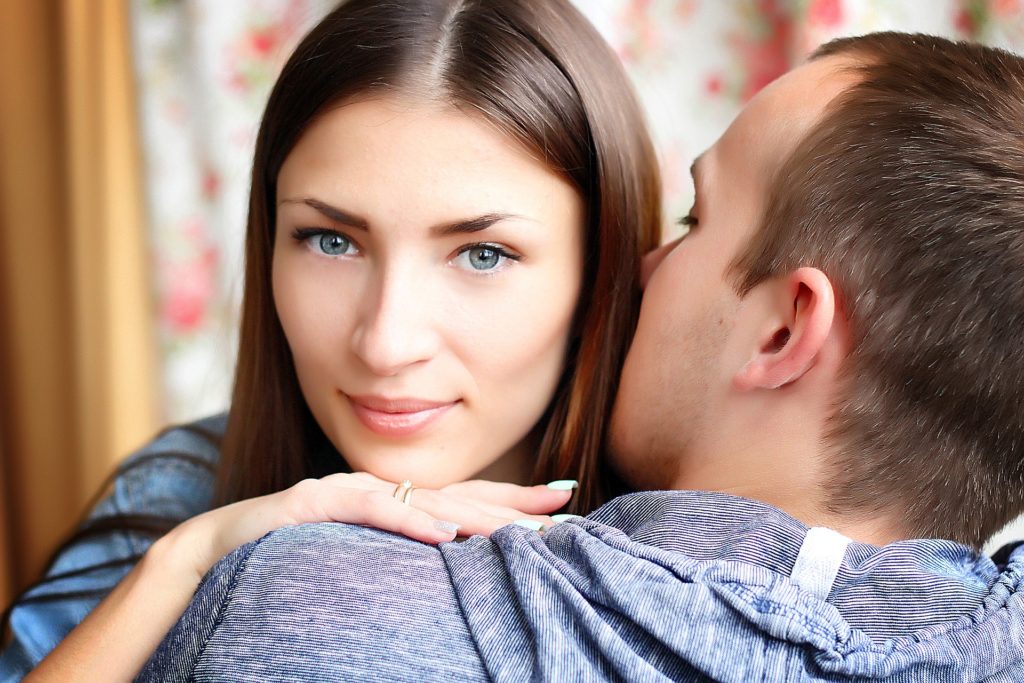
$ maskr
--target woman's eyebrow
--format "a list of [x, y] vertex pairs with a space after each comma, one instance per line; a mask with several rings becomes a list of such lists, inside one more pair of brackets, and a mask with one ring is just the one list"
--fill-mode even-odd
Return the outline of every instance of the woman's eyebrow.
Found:
[[[533, 220], [520, 215], [505, 213], [489, 213], [475, 217], [434, 226], [430, 230], [435, 236], [444, 236], [479, 232], [488, 228], [499, 222], [511, 219], [529, 221]], [[312, 197], [282, 199], [278, 204], [301, 204], [311, 207], [332, 221], [345, 225], [363, 230], [370, 231], [369, 221], [344, 210]]]
[[431, 232], [439, 236], [445, 236], [455, 234], [475, 233], [486, 229], [501, 221], [510, 219], [523, 220], [531, 220], [519, 215], [503, 213], [489, 213], [473, 218], [439, 225], [431, 228]]
[[289, 204], [302, 204], [311, 207], [326, 217], [335, 222], [367, 231], [369, 230], [369, 224], [367, 220], [321, 201], [317, 199], [309, 197], [302, 198], [290, 198], [279, 201], [278, 205]]

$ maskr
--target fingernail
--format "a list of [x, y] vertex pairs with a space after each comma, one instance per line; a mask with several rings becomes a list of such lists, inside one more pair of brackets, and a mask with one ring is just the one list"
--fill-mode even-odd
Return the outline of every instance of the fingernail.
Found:
[[448, 533], [455, 534], [458, 532], [461, 527], [459, 524], [453, 522], [440, 520], [435, 520], [433, 524], [434, 528]]
[[553, 490], [566, 491], [574, 490], [578, 488], [578, 480], [556, 480], [547, 484], [548, 488]]
[[582, 518], [582, 516], [573, 514], [559, 514], [550, 516], [555, 523], [561, 523], [573, 519], [578, 518]]
[[526, 519], [515, 520], [515, 524], [533, 531], [540, 532], [544, 530], [545, 526], [540, 522], [534, 520]]

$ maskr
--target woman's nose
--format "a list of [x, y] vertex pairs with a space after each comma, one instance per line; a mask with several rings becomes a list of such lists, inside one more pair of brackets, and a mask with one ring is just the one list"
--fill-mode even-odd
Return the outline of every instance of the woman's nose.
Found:
[[641, 263], [640, 283], [642, 288], [646, 288], [648, 282], [653, 273], [668, 253], [678, 245], [682, 238], [677, 238], [651, 251], [644, 256]]
[[430, 300], [429, 287], [406, 274], [392, 273], [379, 277], [360, 306], [359, 318], [352, 338], [353, 350], [372, 372], [379, 376], [395, 376], [410, 366], [430, 360], [437, 353], [439, 336], [435, 323], [443, 313]]

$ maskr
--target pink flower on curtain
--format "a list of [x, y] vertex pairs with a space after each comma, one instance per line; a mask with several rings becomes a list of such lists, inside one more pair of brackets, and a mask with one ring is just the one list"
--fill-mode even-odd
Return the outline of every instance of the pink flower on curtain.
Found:
[[203, 169], [200, 183], [202, 195], [205, 200], [211, 201], [217, 198], [221, 188], [221, 176], [212, 166], [207, 166]]
[[682, 22], [688, 21], [693, 17], [697, 10], [698, 0], [677, 0], [675, 10], [676, 19]]
[[226, 82], [232, 89], [245, 95], [264, 96], [293, 44], [297, 41], [306, 24], [310, 9], [306, 0], [290, 0], [280, 15], [267, 17], [246, 15], [247, 23], [241, 29], [235, 41], [228, 46], [225, 66], [228, 74]]
[[990, 20], [989, 13], [989, 3], [985, 0], [960, 0], [959, 5], [954, 17], [954, 28], [964, 37], [970, 39], [977, 39], [981, 34]]
[[707, 75], [704, 82], [704, 89], [705, 93], [711, 96], [716, 96], [721, 95], [724, 89], [724, 81], [721, 75], [716, 73]]
[[638, 62], [643, 56], [653, 54], [662, 45], [662, 37], [654, 17], [652, 0], [628, 0], [620, 14], [619, 24], [628, 28], [623, 34], [622, 43], [619, 47], [619, 53], [622, 60], [628, 64]]
[[747, 8], [748, 21], [744, 25], [744, 31], [731, 34], [726, 39], [740, 61], [740, 83], [738, 93], [740, 101], [744, 102], [750, 99], [765, 86], [788, 71], [790, 64], [791, 37], [793, 33], [792, 18], [779, 0], [758, 0]]
[[183, 222], [178, 232], [196, 251], [188, 258], [176, 261], [169, 259], [160, 263], [163, 284], [160, 311], [160, 320], [165, 329], [176, 336], [196, 332], [205, 322], [209, 306], [217, 290], [216, 275], [219, 263], [219, 253], [215, 247], [205, 243], [206, 227], [201, 218], [194, 217]]
[[843, 5], [841, 0], [812, 0], [807, 12], [807, 20], [812, 25], [827, 28], [833, 28], [839, 26], [843, 21]]
[[257, 58], [264, 59], [276, 48], [280, 46], [281, 42], [278, 25], [260, 29], [256, 29], [249, 34], [248, 39], [250, 50]]
[[199, 287], [195, 281], [186, 276], [177, 278], [174, 284], [166, 294], [161, 313], [161, 318], [164, 324], [175, 334], [185, 334], [193, 331], [200, 326], [205, 316], [207, 298], [211, 293], [208, 289]]
[[1024, 0], [959, 0], [954, 19], [955, 27], [962, 37], [980, 42], [1014, 48], [1019, 51], [1024, 43]]
[[1011, 18], [1016, 16], [1021, 10], [1021, 0], [993, 0], [993, 10], [996, 15], [1001, 18]]

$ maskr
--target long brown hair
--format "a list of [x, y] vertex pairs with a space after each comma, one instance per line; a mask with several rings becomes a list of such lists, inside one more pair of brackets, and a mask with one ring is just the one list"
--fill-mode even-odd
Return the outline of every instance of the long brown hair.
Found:
[[603, 502], [611, 487], [598, 464], [606, 422], [637, 309], [637, 271], [640, 254], [656, 245], [660, 221], [660, 181], [655, 157], [637, 100], [616, 56], [585, 18], [566, 0], [505, 0], [412, 0], [398, 3], [375, 0], [351, 0], [340, 5], [305, 37], [285, 66], [271, 94], [256, 142], [247, 230], [244, 296], [234, 393], [222, 453], [215, 504], [222, 504], [280, 490], [302, 479], [345, 469], [344, 460], [331, 448], [304, 401], [272, 297], [271, 270], [275, 228], [275, 187], [279, 169], [302, 133], [324, 109], [358, 95], [406, 91], [443, 100], [496, 126], [576, 185], [587, 203], [583, 288], [565, 372], [546, 415], [534, 474], [537, 481], [574, 477], [582, 482], [575, 506], [585, 511]]

